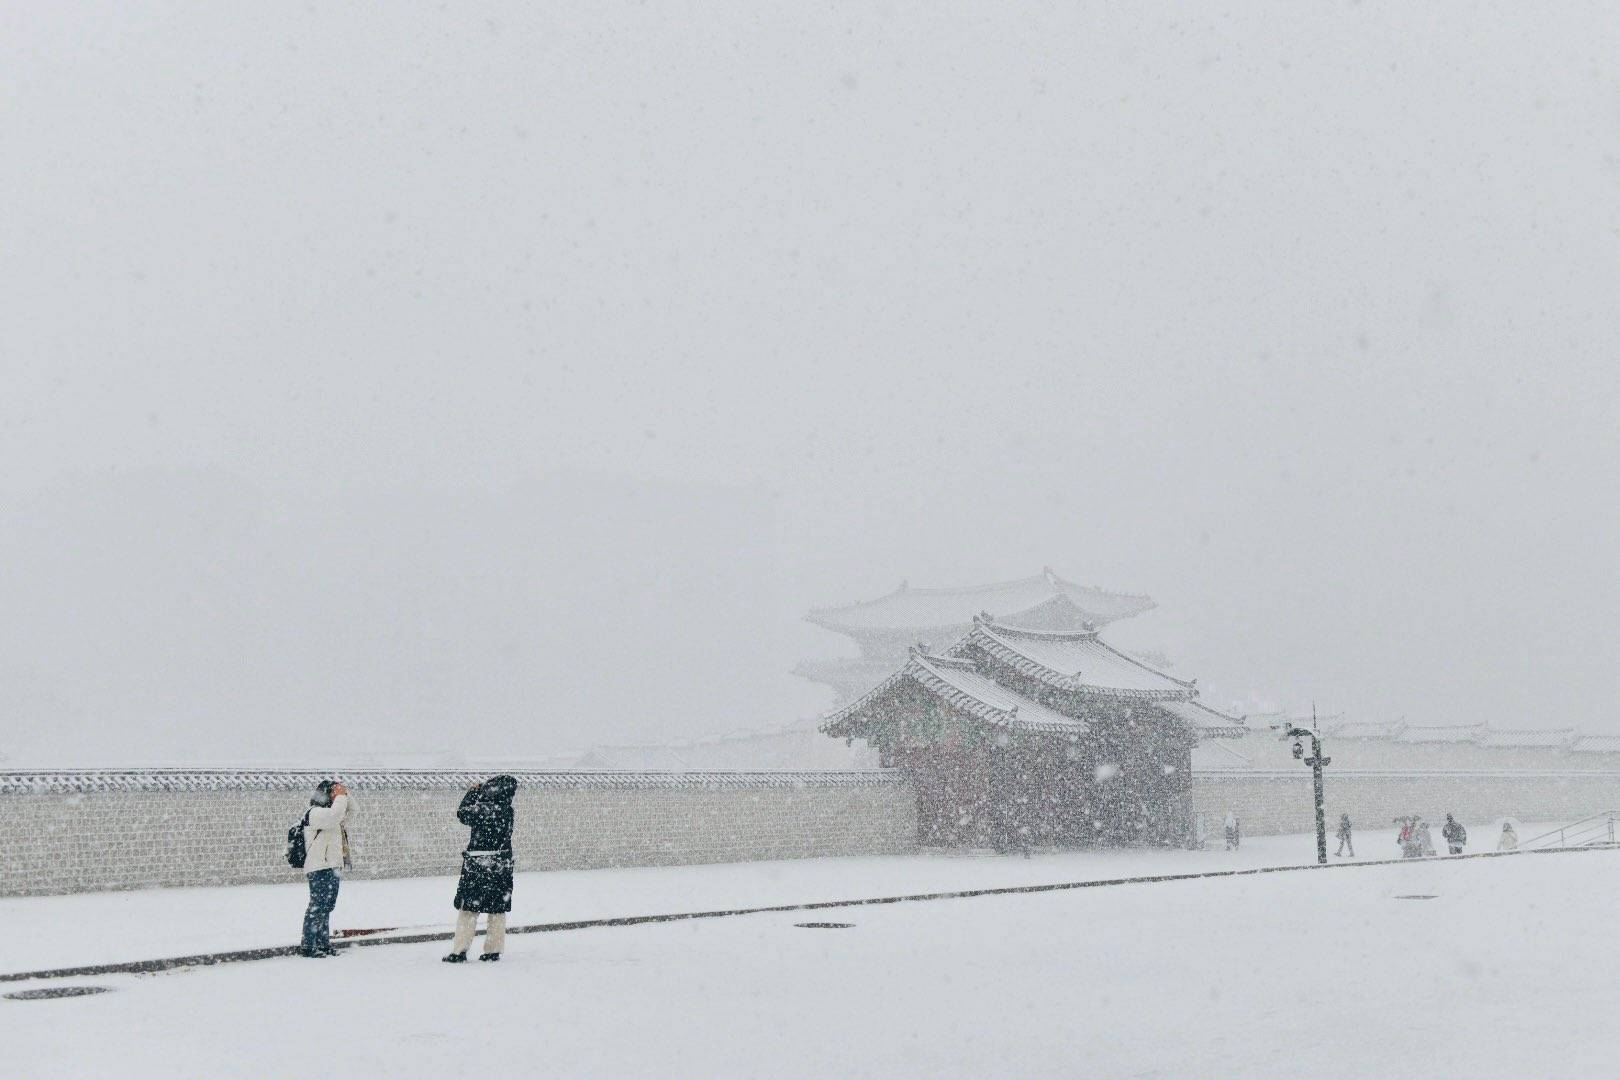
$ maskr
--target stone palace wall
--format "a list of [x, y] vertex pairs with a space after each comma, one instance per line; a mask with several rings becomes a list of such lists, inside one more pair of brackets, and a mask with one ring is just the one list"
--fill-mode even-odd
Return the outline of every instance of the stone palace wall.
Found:
[[[1506, 817], [1523, 822], [1569, 822], [1609, 809], [1620, 808], [1620, 773], [1597, 772], [1519, 773], [1425, 772], [1336, 772], [1329, 768], [1324, 787], [1324, 808], [1330, 834], [1342, 813], [1348, 813], [1357, 829], [1390, 829], [1394, 817], [1418, 814], [1437, 828], [1451, 812], [1468, 828], [1471, 849], [1497, 839], [1482, 827]], [[1238, 816], [1245, 835], [1314, 832], [1314, 805], [1310, 769], [1300, 766], [1288, 772], [1194, 773], [1193, 805], [1217, 839], [1228, 808]]]
[[[916, 805], [911, 786], [893, 773], [869, 772], [520, 773], [514, 848], [519, 871], [699, 863], [908, 852], [916, 845]], [[15, 896], [163, 886], [231, 885], [301, 880], [283, 859], [286, 831], [299, 820], [321, 772], [175, 771], [0, 773], [0, 895]], [[352, 790], [357, 809], [350, 829], [355, 877], [390, 877], [457, 873], [468, 830], [453, 816], [463, 792], [483, 774], [397, 771], [337, 774]]]
[[[917, 847], [917, 803], [912, 785], [895, 771], [858, 772], [518, 772], [516, 856], [519, 870], [574, 869], [908, 853]], [[0, 897], [167, 886], [195, 886], [298, 881], [282, 857], [286, 830], [299, 819], [320, 772], [156, 770], [0, 774]], [[1438, 824], [1450, 811], [1471, 828], [1471, 847], [1494, 841], [1481, 827], [1507, 816], [1526, 822], [1565, 822], [1620, 806], [1620, 772], [1330, 771], [1326, 786], [1328, 822], [1347, 812], [1359, 829], [1388, 828], [1393, 817], [1417, 813]], [[461, 795], [482, 773], [393, 771], [338, 774], [353, 790], [357, 808], [351, 832], [356, 878], [446, 875], [456, 872], [467, 832], [453, 817]], [[1309, 769], [1193, 773], [1192, 807], [1216, 837], [1226, 810], [1235, 810], [1247, 835], [1310, 832], [1314, 827]]]

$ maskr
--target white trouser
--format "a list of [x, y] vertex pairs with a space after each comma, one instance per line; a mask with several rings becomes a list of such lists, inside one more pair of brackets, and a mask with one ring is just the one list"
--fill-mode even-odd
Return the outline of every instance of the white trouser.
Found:
[[[458, 915], [452, 952], [457, 953], [467, 952], [475, 935], [478, 913], [469, 911], [458, 911]], [[483, 951], [487, 954], [503, 952], [507, 918], [507, 913], [495, 913], [487, 915], [487, 931]]]

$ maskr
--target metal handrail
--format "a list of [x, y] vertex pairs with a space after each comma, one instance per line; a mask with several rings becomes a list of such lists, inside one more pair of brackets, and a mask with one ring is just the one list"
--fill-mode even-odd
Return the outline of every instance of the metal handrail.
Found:
[[1594, 834], [1601, 834], [1591, 839], [1582, 840], [1578, 846], [1616, 842], [1616, 824], [1620, 811], [1607, 810], [1597, 814], [1572, 822], [1526, 841], [1520, 846], [1529, 848], [1543, 841], [1557, 840], [1545, 846], [1570, 847], [1570, 840]]
[[1602, 842], [1611, 838], [1605, 835], [1608, 831], [1606, 823], [1600, 822], [1585, 828], [1577, 830], [1565, 830], [1560, 832], [1559, 846], [1581, 846], [1592, 843]]

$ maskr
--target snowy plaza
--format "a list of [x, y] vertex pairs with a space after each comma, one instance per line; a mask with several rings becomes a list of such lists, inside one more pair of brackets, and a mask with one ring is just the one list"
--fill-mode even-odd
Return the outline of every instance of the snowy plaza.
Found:
[[1316, 1080], [1601, 1080], [1620, 1075], [1620, 715], [1611, 681], [1620, 653], [1620, 22], [1613, 3], [974, 0], [728, 4], [601, 0], [267, 4], [21, 0], [0, 17], [0, 225], [0, 1080], [734, 1080]]
[[[312, 1076], [335, 1066], [354, 1076], [437, 1076], [482, 1069], [573, 1077], [642, 1076], [1596, 1076], [1609, 1074], [1620, 943], [1606, 933], [1618, 871], [1613, 850], [1357, 866], [720, 918], [513, 936], [501, 965], [442, 965], [443, 942], [352, 948], [330, 962], [288, 958], [162, 973], [4, 984], [6, 992], [47, 985], [98, 985], [112, 992], [63, 1000], [0, 1001], [0, 1039], [31, 1076]], [[1030, 858], [925, 856], [522, 875], [514, 923], [1291, 865], [1310, 862], [1310, 837], [1259, 839], [1238, 851], [1077, 853]], [[8, 935], [6, 972], [279, 943], [295, 920], [303, 888], [296, 884], [0, 900]], [[335, 927], [444, 926], [447, 879], [347, 882]], [[1387, 858], [1395, 847], [1386, 833], [1361, 837], [1363, 860]], [[803, 922], [849, 923], [849, 927], [801, 928]]]

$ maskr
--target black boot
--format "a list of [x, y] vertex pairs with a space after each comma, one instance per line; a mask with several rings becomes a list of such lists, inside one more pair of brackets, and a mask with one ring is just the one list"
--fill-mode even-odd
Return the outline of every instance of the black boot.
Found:
[[453, 952], [443, 957], [443, 962], [450, 963], [463, 963], [467, 961], [467, 956], [465, 952]]
[[484, 953], [480, 955], [479, 960], [482, 961], [499, 961], [502, 954], [498, 953]]

